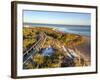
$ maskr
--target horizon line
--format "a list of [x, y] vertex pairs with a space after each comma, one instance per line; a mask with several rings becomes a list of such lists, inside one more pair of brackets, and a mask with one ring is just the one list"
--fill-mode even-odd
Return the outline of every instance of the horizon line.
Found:
[[36, 23], [32, 22], [34, 23], [28, 22], [22, 22], [25, 24], [43, 24], [56, 25], [67, 25], [80, 26], [91, 26], [91, 24], [89, 25], [84, 25], [72, 24], [57, 24], [45, 23]]

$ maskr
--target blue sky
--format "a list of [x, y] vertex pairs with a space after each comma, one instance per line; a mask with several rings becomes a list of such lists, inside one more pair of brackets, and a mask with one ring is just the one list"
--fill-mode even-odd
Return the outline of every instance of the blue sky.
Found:
[[88, 13], [80, 13], [66, 12], [58, 12], [44, 11], [36, 11], [32, 10], [34, 11], [24, 10], [23, 13], [23, 20], [25, 24], [25, 22], [30, 23], [38, 23], [53, 24], [58, 24], [73, 25], [90, 25], [91, 23], [91, 15]]

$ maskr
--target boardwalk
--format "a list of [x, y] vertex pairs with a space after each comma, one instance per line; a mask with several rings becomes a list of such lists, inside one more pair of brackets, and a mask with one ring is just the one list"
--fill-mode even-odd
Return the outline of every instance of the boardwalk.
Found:
[[24, 53], [23, 58], [23, 64], [24, 64], [29, 60], [31, 59], [34, 54], [40, 50], [45, 42], [47, 37], [46, 37], [45, 33], [40, 33], [39, 36], [39, 40], [30, 48]]

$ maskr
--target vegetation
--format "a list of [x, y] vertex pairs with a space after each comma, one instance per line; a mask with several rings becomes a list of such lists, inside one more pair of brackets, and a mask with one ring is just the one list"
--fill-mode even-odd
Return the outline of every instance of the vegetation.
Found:
[[23, 48], [24, 50], [22, 51], [25, 51], [37, 41], [37, 39], [36, 41], [37, 37], [36, 32], [35, 34], [33, 30], [28, 28], [24, 28], [23, 31]]
[[57, 49], [55, 52], [56, 53], [51, 56], [44, 56], [40, 54], [42, 53], [37, 53], [32, 57], [32, 61], [34, 61], [34, 66], [31, 61], [30, 63], [30, 61], [25, 64], [25, 68], [27, 69], [31, 69], [42, 68], [52, 68], [61, 67], [61, 63], [63, 62], [61, 62], [63, 58], [63, 55], [61, 53], [61, 51], [60, 53]]
[[[71, 60], [67, 57], [69, 56], [65, 56], [66, 52], [60, 48], [62, 46], [64, 46], [68, 48], [72, 48], [76, 46], [84, 43], [85, 41], [85, 40], [82, 36], [74, 34], [67, 33], [63, 33], [61, 32], [55, 31], [51, 28], [46, 28], [42, 27], [41, 29], [41, 27], [27, 28], [24, 27], [23, 30], [23, 53], [29, 49], [30, 49], [30, 47], [36, 44], [39, 39], [39, 35], [41, 32], [45, 33], [46, 37], [46, 39], [44, 43], [42, 43], [42, 45], [41, 49], [34, 54], [30, 60], [25, 63], [23, 68], [25, 69], [29, 69], [44, 68], [52, 68], [61, 67], [76, 66], [83, 66], [85, 64], [85, 60], [82, 58], [76, 58]], [[55, 51], [54, 54], [53, 54], [50, 56], [44, 56], [42, 52], [42, 50], [47, 48], [50, 47], [51, 45], [53, 49], [54, 47]], [[59, 45], [60, 47], [58, 47]]]

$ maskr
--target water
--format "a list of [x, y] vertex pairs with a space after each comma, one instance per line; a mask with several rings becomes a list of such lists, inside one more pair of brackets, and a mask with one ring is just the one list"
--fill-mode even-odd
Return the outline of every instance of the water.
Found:
[[51, 47], [47, 48], [46, 47], [43, 51], [42, 49], [42, 55], [45, 56], [52, 56], [55, 52], [55, 50]]
[[67, 33], [72, 33], [81, 35], [86, 36], [90, 36], [90, 34], [91, 30], [90, 25], [84, 25], [86, 26], [80, 25], [65, 25], [51, 24], [39, 24], [41, 23], [38, 24], [34, 23], [36, 24], [30, 23], [24, 23], [24, 26], [35, 27], [45, 27], [54, 28], [59, 31]]

